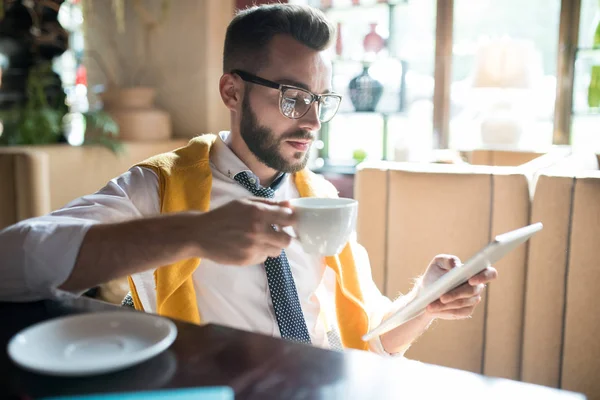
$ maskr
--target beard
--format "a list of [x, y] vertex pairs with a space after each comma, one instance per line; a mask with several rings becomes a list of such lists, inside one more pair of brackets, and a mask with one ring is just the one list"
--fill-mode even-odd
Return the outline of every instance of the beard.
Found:
[[240, 133], [248, 148], [257, 158], [257, 159], [270, 168], [280, 172], [289, 173], [294, 173], [304, 169], [308, 161], [310, 151], [294, 153], [293, 157], [295, 161], [291, 162], [285, 159], [281, 153], [281, 148], [285, 141], [291, 139], [314, 140], [314, 135], [309, 132], [300, 130], [277, 137], [272, 130], [259, 124], [256, 115], [251, 108], [249, 103], [248, 96], [244, 96], [242, 107], [242, 113], [240, 125]]

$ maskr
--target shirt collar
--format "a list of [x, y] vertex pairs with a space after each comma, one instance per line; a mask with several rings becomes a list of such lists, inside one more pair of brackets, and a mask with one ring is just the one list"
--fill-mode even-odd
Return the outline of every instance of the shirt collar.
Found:
[[[230, 148], [231, 142], [231, 137], [230, 132], [224, 131], [219, 133], [218, 137], [214, 144], [214, 151], [211, 151], [210, 158], [211, 163], [214, 165], [215, 169], [233, 181], [236, 174], [245, 171], [249, 173], [260, 183], [258, 178], [235, 154]], [[276, 178], [270, 186], [270, 189], [277, 190], [285, 180], [288, 174], [281, 172]]]

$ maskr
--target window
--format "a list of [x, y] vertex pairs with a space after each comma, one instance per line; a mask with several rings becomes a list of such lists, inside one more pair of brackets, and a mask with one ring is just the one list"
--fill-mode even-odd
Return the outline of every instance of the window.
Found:
[[502, 147], [516, 143], [519, 148], [534, 149], [551, 145], [552, 141], [556, 83], [558, 30], [560, 15], [560, 0], [529, 0], [525, 2], [518, 0], [479, 0], [475, 2], [468, 0], [454, 0], [454, 30], [452, 64], [452, 80], [450, 92], [450, 134], [449, 147], [462, 150], [489, 146]]
[[[600, 6], [597, 0], [575, 0], [568, 2], [557, 0], [477, 0], [392, 0], [387, 2], [375, 0], [320, 0], [291, 0], [291, 2], [320, 6], [334, 23], [341, 27], [341, 54], [335, 55], [333, 85], [345, 98], [340, 113], [322, 129], [319, 165], [353, 165], [361, 157], [372, 159], [418, 160], [427, 158], [428, 152], [438, 143], [453, 149], [466, 150], [483, 146], [542, 151], [554, 143], [570, 142], [573, 146], [600, 151], [600, 108], [589, 108], [588, 91], [593, 65], [600, 66], [600, 49], [592, 49], [594, 34], [600, 20]], [[385, 85], [381, 99], [373, 112], [356, 112], [350, 99], [348, 86], [352, 78], [362, 73], [364, 56], [363, 40], [373, 23], [379, 35], [386, 39], [385, 49], [370, 59], [369, 74]], [[559, 45], [574, 40], [564, 32], [575, 29], [579, 29], [579, 42], [575, 58], [567, 51], [559, 52]], [[580, 21], [563, 18], [580, 3]], [[560, 72], [561, 62], [568, 66], [575, 62], [573, 83], [569, 73]], [[570, 104], [564, 100], [572, 96], [572, 108], [559, 106]], [[434, 87], [437, 94], [447, 92], [448, 96], [434, 96]], [[443, 69], [449, 65], [450, 74], [444, 74]], [[443, 63], [447, 56], [452, 64]]]
[[600, 107], [590, 107], [588, 99], [593, 67], [600, 68], [600, 43], [597, 43], [595, 48], [594, 38], [600, 22], [600, 3], [596, 0], [582, 0], [581, 5], [578, 47], [576, 54], [573, 90], [573, 114], [571, 122], [571, 142], [574, 147], [600, 152]]
[[[337, 165], [353, 165], [364, 158], [371, 159], [414, 159], [418, 151], [432, 148], [432, 123], [434, 80], [436, 6], [436, 0], [409, 1], [400, 0], [388, 2], [363, 1], [359, 7], [349, 2], [333, 2], [332, 7], [323, 9], [330, 19], [339, 29], [335, 47], [331, 49], [333, 60], [333, 89], [345, 96], [338, 115], [322, 128], [321, 137], [324, 142], [315, 166], [320, 167], [326, 162]], [[384, 87], [380, 98], [373, 110], [359, 112], [353, 103], [350, 87], [353, 81], [366, 73]], [[384, 41], [379, 51], [373, 51], [365, 40], [374, 33]]]

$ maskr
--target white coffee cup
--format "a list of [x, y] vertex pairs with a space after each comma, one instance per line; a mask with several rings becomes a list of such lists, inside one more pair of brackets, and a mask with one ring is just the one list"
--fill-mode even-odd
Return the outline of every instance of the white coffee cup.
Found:
[[297, 223], [294, 230], [298, 239], [307, 253], [316, 254], [323, 256], [335, 255], [341, 252], [355, 230], [358, 205], [357, 200], [346, 198], [325, 198], [307, 197], [290, 200], [291, 205], [297, 216]]

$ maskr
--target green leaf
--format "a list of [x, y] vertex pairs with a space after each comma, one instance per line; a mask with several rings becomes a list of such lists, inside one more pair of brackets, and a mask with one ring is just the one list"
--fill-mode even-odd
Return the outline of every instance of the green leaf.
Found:
[[56, 84], [50, 63], [44, 63], [35, 66], [30, 69], [26, 88], [27, 102], [23, 105], [16, 106], [9, 110], [1, 110], [0, 117], [3, 123], [3, 132], [0, 138], [0, 144], [7, 145], [30, 145], [54, 143], [58, 142], [63, 132], [62, 119], [69, 109], [64, 100], [65, 96], [64, 92], [58, 95], [56, 104], [48, 104], [46, 97], [46, 90], [48, 86]]
[[110, 115], [103, 111], [99, 110], [82, 114], [86, 122], [86, 127], [93, 130], [97, 130], [102, 132], [103, 134], [107, 134], [115, 137], [118, 136], [119, 128], [117, 124]]
[[[83, 114], [86, 124], [86, 137], [84, 143], [86, 145], [100, 145], [105, 147], [117, 155], [124, 153], [124, 147], [122, 143], [117, 140], [117, 138], [119, 131], [119, 127], [109, 114], [101, 110], [88, 112]], [[95, 133], [88, 138], [87, 132], [92, 132]]]
[[84, 141], [84, 145], [99, 145], [107, 148], [116, 155], [121, 155], [125, 153], [125, 148], [123, 143], [111, 137], [107, 136], [100, 136], [91, 139], [87, 139]]

